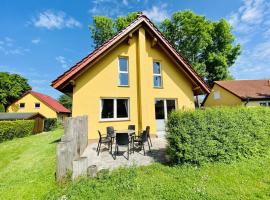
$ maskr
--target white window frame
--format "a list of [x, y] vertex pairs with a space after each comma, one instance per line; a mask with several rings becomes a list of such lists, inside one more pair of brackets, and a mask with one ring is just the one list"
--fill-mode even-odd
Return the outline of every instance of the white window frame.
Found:
[[[155, 101], [156, 104], [156, 101], [163, 101], [164, 113], [164, 120], [167, 120], [168, 118], [167, 101], [168, 100], [173, 100], [175, 103], [175, 110], [179, 109], [178, 108], [178, 104], [177, 106], [178, 99], [176, 98], [156, 98]], [[157, 120], [156, 118], [155, 120]]]
[[[40, 102], [35, 102], [35, 109], [40, 109], [41, 105]], [[36, 107], [36, 104], [39, 104], [39, 107]]]
[[[161, 62], [156, 60], [154, 60], [152, 64], [153, 64], [152, 68], [153, 70], [153, 87], [156, 88], [162, 88], [163, 86], [162, 73], [162, 69]], [[154, 67], [154, 63], [159, 63], [160, 69], [160, 73], [158, 74], [154, 73]], [[160, 86], [155, 86], [155, 83], [154, 79], [156, 76], [160, 77], [161, 83], [160, 81]]]
[[[101, 97], [100, 100], [100, 113], [99, 111], [100, 115], [100, 121], [125, 121], [130, 120], [130, 99], [126, 97], [116, 97], [118, 98], [112, 97], [113, 98], [107, 97]], [[102, 118], [102, 100], [104, 100], [105, 99], [113, 99], [114, 104], [113, 105], [114, 117], [112, 118]], [[128, 116], [127, 118], [117, 118], [117, 100], [120, 99], [124, 99], [128, 101], [127, 107], [128, 105], [128, 111], [127, 109], [128, 113], [127, 112]]]
[[[25, 107], [25, 103], [19, 103], [19, 109], [24, 109]], [[24, 104], [24, 107], [21, 107], [21, 104]]]
[[214, 91], [213, 98], [214, 96], [214, 100], [219, 100], [221, 97], [220, 91]]
[[[119, 56], [121, 57], [118, 57], [118, 86], [122, 87], [126, 87], [129, 86], [129, 61], [128, 57], [123, 56]], [[128, 76], [128, 84], [126, 85], [121, 85], [120, 74], [127, 74]], [[120, 59], [126, 59], [127, 61], [127, 71], [121, 71], [120, 64]]]

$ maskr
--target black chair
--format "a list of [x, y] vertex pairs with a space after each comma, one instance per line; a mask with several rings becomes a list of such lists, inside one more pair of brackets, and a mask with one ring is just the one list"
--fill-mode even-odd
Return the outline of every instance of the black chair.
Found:
[[152, 148], [152, 143], [150, 135], [150, 126], [146, 126], [147, 137], [150, 142]]
[[111, 153], [112, 151], [112, 142], [111, 138], [108, 137], [104, 135], [104, 136], [102, 135], [100, 131], [98, 131], [99, 135], [99, 140], [97, 148], [96, 152], [97, 150], [97, 155], [99, 155], [101, 146], [103, 144], [108, 145], [108, 147], [110, 150]]
[[111, 138], [112, 142], [113, 143], [114, 143], [115, 133], [114, 127], [112, 126], [110, 126], [106, 128], [107, 130], [107, 137]]
[[[150, 153], [151, 151], [151, 150], [147, 134], [147, 133], [146, 129], [144, 132], [143, 130], [143, 134], [142, 132], [138, 138], [137, 136], [134, 140], [134, 143], [138, 143], [137, 144], [140, 148], [141, 149], [144, 151], [144, 156], [145, 154], [145, 149], [144, 145], [147, 141], [149, 149]], [[133, 152], [134, 150], [134, 145], [133, 147]]]
[[130, 147], [130, 138], [128, 134], [129, 133], [117, 133], [116, 136], [115, 142], [116, 140], [115, 147], [115, 160], [116, 158], [116, 152], [118, 155], [119, 150], [119, 146], [127, 146], [127, 158], [129, 161]]

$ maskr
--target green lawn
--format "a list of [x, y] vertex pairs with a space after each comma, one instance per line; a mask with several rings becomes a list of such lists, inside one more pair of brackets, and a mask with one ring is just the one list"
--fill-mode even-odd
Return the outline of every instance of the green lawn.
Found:
[[55, 145], [54, 141], [60, 138], [61, 134], [63, 134], [63, 130], [59, 129], [53, 132], [43, 133], [23, 138], [18, 138], [11, 141], [0, 143], [0, 199], [38, 199], [49, 190], [53, 189], [56, 185], [54, 181], [55, 163]]
[[57, 129], [56, 131], [14, 140], [6, 142], [0, 144], [0, 199], [57, 199], [64, 195], [71, 199], [225, 199], [270, 199], [270, 150], [267, 157], [261, 158], [255, 158], [228, 165], [220, 163], [206, 165], [200, 168], [188, 166], [176, 167], [165, 166], [157, 163], [150, 166], [144, 167], [114, 170], [111, 174], [105, 172], [101, 173], [98, 178], [92, 179], [82, 179], [74, 183], [68, 183], [58, 187], [54, 180], [55, 164], [55, 145], [54, 141], [59, 138], [63, 131]]

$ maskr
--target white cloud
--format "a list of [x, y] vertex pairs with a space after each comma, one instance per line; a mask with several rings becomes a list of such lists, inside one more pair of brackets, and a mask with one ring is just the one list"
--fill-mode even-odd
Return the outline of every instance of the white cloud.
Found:
[[54, 29], [71, 28], [80, 27], [82, 26], [80, 22], [73, 18], [69, 16], [67, 16], [65, 12], [61, 11], [53, 12], [55, 11], [48, 10], [38, 14], [38, 16], [32, 19], [32, 24], [33, 22], [34, 26], [41, 28]]
[[144, 14], [151, 19], [156, 22], [160, 22], [167, 18], [168, 18], [169, 15], [167, 9], [166, 11], [167, 4], [162, 4], [159, 6], [154, 6], [150, 9], [143, 11]]
[[67, 61], [65, 57], [61, 56], [58, 56], [55, 58], [57, 62], [59, 62], [64, 69], [67, 69], [68, 67]]
[[9, 37], [6, 37], [1, 40], [0, 41], [0, 53], [3, 53], [5, 55], [23, 55], [28, 52], [31, 51], [27, 48], [24, 48], [15, 44], [15, 40]]
[[36, 39], [32, 39], [31, 42], [34, 44], [39, 44], [41, 40], [39, 39], [41, 38], [34, 38]]

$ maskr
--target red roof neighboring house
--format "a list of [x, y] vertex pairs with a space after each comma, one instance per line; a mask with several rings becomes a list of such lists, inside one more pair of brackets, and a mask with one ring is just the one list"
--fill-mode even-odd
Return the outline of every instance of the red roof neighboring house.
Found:
[[33, 91], [29, 91], [27, 92], [22, 96], [26, 96], [25, 95], [30, 93], [31, 94], [41, 101], [46, 104], [58, 113], [71, 113], [69, 109], [65, 108], [63, 105], [53, 98], [49, 96], [38, 92]]
[[270, 80], [234, 80], [230, 81], [215, 81], [215, 83], [226, 90], [235, 95], [243, 100], [248, 100], [246, 99], [254, 100], [259, 99], [257, 100], [266, 99], [270, 99]]
[[154, 35], [157, 39], [158, 44], [162, 45], [174, 58], [179, 64], [183, 70], [193, 82], [196, 85], [200, 87], [202, 91], [206, 93], [210, 93], [210, 89], [203, 79], [198, 75], [192, 67], [187, 61], [170, 43], [157, 28], [144, 14], [140, 14], [134, 21], [121, 31], [106, 42], [83, 59], [60, 76], [50, 84], [55, 88], [61, 91], [65, 91], [65, 87], [68, 87], [68, 85], [72, 84], [72, 79], [77, 76], [83, 71], [88, 68], [90, 63], [94, 63], [102, 56], [107, 53], [120, 43], [128, 38], [134, 32], [143, 25], [144, 25], [146, 29]]

